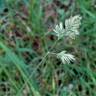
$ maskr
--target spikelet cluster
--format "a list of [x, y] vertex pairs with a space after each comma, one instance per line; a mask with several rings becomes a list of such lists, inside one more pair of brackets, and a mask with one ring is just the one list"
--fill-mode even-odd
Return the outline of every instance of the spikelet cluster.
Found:
[[60, 24], [56, 25], [54, 30], [52, 30], [56, 33], [54, 34], [59, 38], [63, 37], [64, 36], [74, 39], [78, 34], [79, 36], [79, 28], [81, 24], [81, 18], [82, 20], [81, 16], [77, 15], [73, 17], [69, 17], [71, 18], [65, 20], [65, 27], [64, 29], [63, 24], [61, 21]]
[[[64, 37], [69, 37], [67, 38], [75, 39], [76, 36], [79, 35], [79, 28], [81, 24], [81, 18], [82, 20], [81, 16], [78, 15], [71, 17], [70, 18], [65, 20], [65, 27], [64, 29], [63, 24], [61, 21], [60, 24], [56, 25], [54, 30], [52, 30], [56, 33], [55, 34], [58, 38], [59, 39], [60, 39]], [[59, 53], [57, 53], [57, 58], [61, 60], [63, 64], [69, 63], [67, 64], [71, 63], [70, 62], [75, 60], [75, 57], [71, 54], [65, 52], [67, 51], [62, 51]]]

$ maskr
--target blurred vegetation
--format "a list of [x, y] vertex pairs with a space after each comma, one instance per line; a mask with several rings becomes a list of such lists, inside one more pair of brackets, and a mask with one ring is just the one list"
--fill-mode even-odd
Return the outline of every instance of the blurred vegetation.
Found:
[[[96, 4], [95, 0], [0, 0], [0, 96], [96, 96], [96, 41]], [[77, 40], [64, 40], [59, 42], [56, 46], [53, 51], [55, 52], [59, 52], [61, 50], [66, 50], [76, 56], [76, 62], [73, 63], [68, 65], [69, 64], [62, 64], [59, 60], [55, 59], [50, 56], [45, 55], [57, 39], [52, 32], [55, 24], [58, 24], [58, 22], [64, 22], [66, 18], [76, 15], [76, 14], [80, 14], [82, 17], [82, 24], [80, 28], [80, 36], [75, 39]]]

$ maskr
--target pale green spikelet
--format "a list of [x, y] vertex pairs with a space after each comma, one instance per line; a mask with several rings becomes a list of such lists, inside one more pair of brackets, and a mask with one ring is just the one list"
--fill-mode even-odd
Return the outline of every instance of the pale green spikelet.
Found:
[[67, 51], [63, 51], [59, 53], [58, 52], [57, 57], [59, 60], [60, 58], [63, 64], [64, 64], [68, 63], [69, 65], [70, 61], [75, 61], [75, 57], [71, 54], [65, 52]]
[[64, 33], [65, 33], [65, 29], [63, 27], [63, 23], [61, 22], [57, 25], [56, 25], [54, 30], [52, 31], [54, 31], [56, 36], [59, 38], [63, 37]]
[[65, 30], [66, 33], [65, 33], [67, 37], [74, 38], [78, 35], [79, 35], [79, 30], [78, 30], [81, 24], [81, 17], [78, 15], [77, 15], [73, 17], [68, 18], [70, 19], [65, 20], [65, 28], [66, 32]]

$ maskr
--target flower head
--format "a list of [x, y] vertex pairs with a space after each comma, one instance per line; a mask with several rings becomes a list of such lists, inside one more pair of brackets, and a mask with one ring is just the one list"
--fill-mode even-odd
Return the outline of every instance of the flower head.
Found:
[[56, 36], [59, 38], [61, 38], [64, 34], [65, 31], [63, 27], [63, 23], [61, 22], [57, 25], [56, 25], [54, 30], [52, 31], [54, 31]]
[[71, 38], [75, 38], [76, 35], [79, 35], [79, 29], [78, 31], [80, 24], [81, 26], [81, 20], [82, 18], [78, 15], [77, 15], [73, 17], [68, 18], [70, 19], [65, 20], [65, 24], [66, 36]]
[[65, 52], [67, 51], [63, 51], [57, 54], [57, 58], [61, 59], [62, 63], [64, 64], [68, 63], [69, 65], [70, 61], [74, 61], [75, 59], [75, 57], [71, 54]]

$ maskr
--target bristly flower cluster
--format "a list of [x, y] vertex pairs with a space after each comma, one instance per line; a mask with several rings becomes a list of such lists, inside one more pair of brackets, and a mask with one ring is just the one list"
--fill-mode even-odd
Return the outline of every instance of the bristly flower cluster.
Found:
[[52, 30], [56, 33], [55, 34], [58, 38], [62, 38], [65, 32], [65, 31], [63, 27], [63, 23], [61, 21], [59, 24], [54, 27], [56, 28]]
[[54, 30], [52, 31], [54, 31], [56, 36], [59, 38], [63, 37], [64, 36], [74, 39], [78, 34], [79, 36], [79, 31], [78, 30], [81, 24], [81, 18], [82, 20], [81, 16], [77, 15], [73, 17], [69, 17], [71, 18], [65, 20], [65, 28], [63, 27], [63, 23], [60, 22], [60, 24], [56, 25]]
[[81, 24], [81, 20], [82, 18], [78, 15], [75, 16], [70, 18], [66, 20], [65, 21], [65, 32], [67, 33], [65, 33], [67, 37], [74, 38], [75, 38], [76, 35], [79, 35], [79, 31], [78, 30]]
[[67, 51], [63, 51], [59, 53], [58, 52], [57, 57], [59, 60], [60, 58], [63, 64], [64, 64], [68, 63], [69, 65], [70, 61], [75, 61], [75, 57], [72, 55], [68, 53], [65, 52]]

